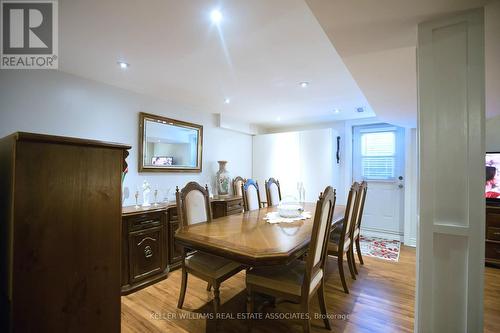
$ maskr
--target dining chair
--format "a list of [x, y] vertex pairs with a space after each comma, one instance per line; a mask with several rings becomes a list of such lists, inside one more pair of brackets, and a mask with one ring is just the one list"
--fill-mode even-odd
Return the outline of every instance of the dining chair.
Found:
[[242, 190], [244, 206], [244, 210], [247, 211], [259, 209], [261, 208], [261, 204], [259, 188], [257, 181], [248, 178], [242, 186]]
[[311, 299], [317, 292], [322, 318], [327, 329], [331, 330], [331, 324], [328, 318], [325, 301], [324, 291], [325, 287], [325, 267], [327, 256], [328, 241], [333, 213], [335, 207], [336, 193], [332, 187], [328, 186], [320, 195], [317, 201], [309, 246], [306, 261], [295, 260], [289, 265], [254, 267], [248, 271], [246, 276], [247, 294], [247, 313], [253, 313], [255, 293], [260, 293], [279, 298], [301, 305], [301, 310], [305, 315], [302, 322], [304, 332], [310, 332], [309, 305]]
[[[183, 305], [187, 286], [188, 273], [193, 275], [207, 282], [207, 290], [210, 291], [213, 285], [214, 292], [214, 312], [218, 313], [220, 305], [220, 294], [219, 290], [220, 284], [243, 269], [240, 264], [221, 257], [199, 251], [188, 254], [187, 249], [184, 249], [181, 265], [182, 269], [182, 277], [181, 288], [178, 303], [178, 308], [181, 309]], [[181, 222], [181, 228], [187, 227], [198, 223], [211, 222], [211, 212], [208, 187], [203, 187], [195, 182], [189, 182], [182, 190], [176, 189], [176, 199], [177, 203], [178, 217]]]
[[242, 193], [242, 185], [245, 183], [246, 179], [240, 176], [238, 176], [233, 179], [233, 191], [234, 195], [240, 196], [244, 195]]
[[367, 182], [363, 181], [360, 185], [359, 189], [358, 198], [356, 218], [356, 221], [353, 227], [354, 228], [353, 233], [352, 240], [353, 238], [353, 243], [351, 249], [352, 253], [351, 253], [353, 268], [356, 274], [358, 274], [355, 261], [354, 250], [354, 246], [356, 246], [357, 254], [361, 265], [365, 265], [364, 264], [362, 257], [361, 249], [360, 244], [360, 229], [362, 217], [364, 211], [364, 207], [367, 191]]
[[356, 278], [353, 266], [352, 244], [353, 226], [355, 224], [356, 214], [357, 195], [359, 191], [359, 185], [356, 181], [351, 187], [348, 197], [343, 224], [342, 222], [340, 233], [332, 232], [330, 236], [330, 240], [328, 244], [328, 255], [336, 256], [338, 259], [338, 268], [343, 288], [346, 294], [349, 294], [349, 290], [347, 286], [344, 271], [343, 260], [345, 255], [347, 258], [348, 266], [352, 277], [355, 281]]
[[281, 193], [279, 181], [273, 178], [269, 178], [269, 180], [265, 181], [265, 188], [266, 192], [267, 204], [269, 206], [274, 206], [278, 205], [282, 198]]

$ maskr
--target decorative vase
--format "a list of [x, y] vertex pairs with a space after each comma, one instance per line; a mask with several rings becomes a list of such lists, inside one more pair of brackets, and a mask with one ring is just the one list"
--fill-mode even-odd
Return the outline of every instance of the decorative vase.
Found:
[[226, 169], [226, 167], [227, 161], [218, 161], [219, 165], [219, 169], [217, 173], [216, 172], [217, 188], [218, 195], [223, 196], [227, 195], [229, 194], [230, 182], [230, 177], [229, 173]]

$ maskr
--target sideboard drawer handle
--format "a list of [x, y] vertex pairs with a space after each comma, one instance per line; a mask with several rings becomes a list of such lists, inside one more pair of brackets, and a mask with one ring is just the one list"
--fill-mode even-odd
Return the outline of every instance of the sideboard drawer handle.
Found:
[[137, 246], [141, 246], [141, 245], [144, 241], [149, 240], [156, 242], [157, 240], [151, 237], [146, 237], [142, 239], [137, 245]]
[[149, 258], [153, 256], [153, 252], [150, 246], [146, 246], [144, 250], [144, 252], [145, 258]]
[[153, 223], [156, 221], [154, 220], [147, 220], [145, 221], [141, 221], [140, 224], [142, 225], [146, 224]]

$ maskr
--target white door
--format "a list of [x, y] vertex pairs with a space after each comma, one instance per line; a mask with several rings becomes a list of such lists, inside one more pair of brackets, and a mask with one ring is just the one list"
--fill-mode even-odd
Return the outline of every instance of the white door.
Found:
[[365, 180], [369, 183], [362, 224], [362, 233], [387, 238], [402, 240], [404, 230], [404, 129], [388, 124], [377, 124], [353, 127], [353, 181], [361, 182]]

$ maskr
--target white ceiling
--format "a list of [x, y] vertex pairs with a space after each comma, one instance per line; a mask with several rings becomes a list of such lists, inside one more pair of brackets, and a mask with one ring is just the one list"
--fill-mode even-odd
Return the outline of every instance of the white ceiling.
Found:
[[[196, 110], [222, 114], [266, 127], [271, 127], [374, 116], [371, 107], [304, 0], [232, 0], [224, 1], [192, 0], [156, 0], [146, 1], [124, 0], [59, 1], [60, 35], [60, 70], [134, 91], [189, 105]], [[210, 22], [209, 12], [219, 7], [224, 16], [219, 30]], [[123, 72], [116, 63], [120, 59], [130, 63], [130, 68]], [[307, 89], [299, 86], [301, 81], [311, 82]], [[354, 111], [361, 106], [367, 111], [361, 114]], [[225, 98], [231, 98], [231, 104], [223, 104]], [[342, 110], [338, 115], [332, 111], [336, 108]]]
[[[267, 128], [287, 127], [339, 120], [370, 117], [375, 114], [382, 120], [396, 124], [415, 127], [417, 114], [416, 73], [416, 35], [418, 23], [442, 15], [486, 5], [485, 25], [486, 55], [486, 109], [489, 117], [500, 113], [500, 1], [492, 0], [224, 0], [152, 0], [148, 1], [122, 0], [59, 1], [60, 35], [60, 68], [64, 71], [134, 91], [185, 104], [199, 111], [218, 113]], [[209, 12], [219, 7], [224, 17], [219, 29], [210, 22]], [[118, 69], [117, 60], [129, 62], [131, 67], [125, 71]], [[301, 81], [311, 82], [308, 88], [298, 87]], [[366, 108], [363, 114], [354, 110], [360, 106]], [[231, 104], [224, 104], [224, 98], [231, 98]], [[332, 113], [335, 108], [342, 110], [339, 114]]]
[[500, 8], [497, 1], [473, 0], [360, 0], [353, 1], [337, 0], [306, 0], [309, 6], [362, 90], [378, 117], [392, 123], [415, 127], [417, 114], [416, 59], [417, 25], [421, 22], [440, 16], [472, 8], [482, 7], [487, 3], [485, 16], [486, 72], [486, 99], [487, 117], [500, 113], [500, 74]]

